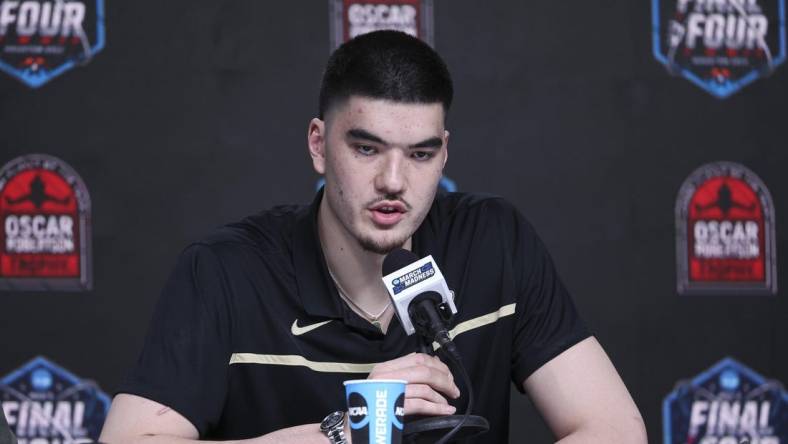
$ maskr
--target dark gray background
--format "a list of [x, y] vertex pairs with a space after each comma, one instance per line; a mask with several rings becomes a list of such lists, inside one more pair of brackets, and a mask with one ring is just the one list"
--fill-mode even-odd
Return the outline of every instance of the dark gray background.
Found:
[[[679, 185], [698, 165], [717, 160], [739, 161], [757, 173], [772, 191], [776, 207], [778, 253], [788, 248], [783, 209], [788, 207], [785, 128], [788, 69], [783, 65], [771, 78], [759, 80], [727, 100], [719, 101], [682, 78], [670, 77], [651, 55], [650, 2], [615, 0], [588, 2], [487, 2], [435, 0], [435, 44], [453, 72], [457, 94], [448, 125], [452, 133], [447, 174], [464, 190], [492, 192], [509, 198], [532, 221], [548, 245], [564, 279], [586, 319], [613, 360], [645, 417], [651, 442], [661, 441], [661, 401], [678, 380], [695, 375], [726, 356], [733, 356], [767, 377], [788, 380], [788, 330], [784, 293], [773, 297], [731, 296], [679, 297], [675, 291], [674, 204]], [[62, 158], [80, 173], [90, 189], [94, 210], [94, 291], [83, 293], [0, 293], [1, 375], [41, 354], [112, 392], [136, 357], [159, 290], [180, 249], [215, 226], [278, 203], [310, 201], [317, 176], [311, 171], [305, 141], [308, 120], [315, 114], [320, 75], [329, 51], [327, 1], [147, 1], [107, 2], [107, 46], [88, 66], [73, 70], [35, 91], [6, 75], [0, 75], [0, 164], [27, 153], [42, 152]], [[549, 442], [551, 436], [526, 398], [513, 394], [513, 442]], [[788, 276], [778, 260], [779, 282], [788, 286]]]

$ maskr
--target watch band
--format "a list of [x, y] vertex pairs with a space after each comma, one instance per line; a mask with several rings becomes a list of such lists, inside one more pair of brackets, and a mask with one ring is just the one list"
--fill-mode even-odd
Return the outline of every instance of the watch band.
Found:
[[347, 440], [344, 433], [345, 417], [345, 411], [336, 411], [326, 416], [320, 425], [320, 429], [332, 444], [347, 444]]
[[326, 436], [328, 437], [329, 441], [333, 444], [347, 444], [347, 441], [345, 437], [344, 430], [340, 428], [339, 430], [329, 431]]

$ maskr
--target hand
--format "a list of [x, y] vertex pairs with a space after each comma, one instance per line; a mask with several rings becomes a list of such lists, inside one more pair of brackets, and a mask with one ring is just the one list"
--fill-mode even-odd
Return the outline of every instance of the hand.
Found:
[[455, 399], [460, 396], [460, 392], [448, 367], [436, 357], [420, 353], [413, 353], [396, 359], [378, 364], [373, 369], [367, 379], [398, 379], [407, 381], [404, 409], [407, 415], [419, 414], [426, 415], [446, 415], [455, 413], [455, 407], [451, 406], [443, 395]]

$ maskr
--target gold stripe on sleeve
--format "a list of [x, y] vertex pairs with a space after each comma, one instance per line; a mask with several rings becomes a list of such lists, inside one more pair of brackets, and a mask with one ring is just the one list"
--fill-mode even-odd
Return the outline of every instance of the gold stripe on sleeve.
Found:
[[[377, 363], [351, 363], [333, 362], [313, 361], [299, 355], [286, 355], [243, 353], [232, 353], [229, 364], [250, 364], [292, 366], [303, 366], [317, 372], [332, 373], [350, 373], [369, 374]], [[449, 332], [452, 339], [464, 333], [493, 323], [504, 317], [509, 316], [515, 313], [516, 303], [503, 306], [498, 310], [460, 323]], [[433, 343], [434, 350], [439, 347], [437, 343]]]
[[271, 365], [294, 366], [303, 366], [318, 372], [337, 373], [369, 373], [377, 363], [349, 363], [312, 361], [298, 355], [278, 355], [266, 354], [244, 353], [234, 353], [231, 357], [229, 364], [256, 364]]
[[[501, 307], [500, 309], [494, 312], [462, 322], [449, 331], [449, 334], [452, 340], [461, 334], [469, 331], [495, 322], [501, 318], [514, 314], [516, 305], [517, 304], [513, 303]], [[433, 349], [437, 350], [439, 347], [438, 343], [433, 342]]]

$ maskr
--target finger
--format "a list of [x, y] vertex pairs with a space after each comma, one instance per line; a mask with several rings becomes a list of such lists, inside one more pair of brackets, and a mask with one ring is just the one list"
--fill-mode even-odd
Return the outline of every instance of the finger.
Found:
[[394, 371], [419, 365], [423, 365], [429, 367], [451, 374], [451, 372], [447, 366], [435, 356], [431, 356], [421, 353], [412, 353], [401, 357], [376, 365], [370, 375], [377, 373], [388, 373]]
[[402, 379], [406, 381], [410, 384], [427, 384], [433, 389], [445, 394], [453, 398], [459, 397], [460, 392], [455, 383], [452, 375], [428, 366], [419, 365], [411, 367], [400, 369], [390, 373], [383, 373], [377, 376], [379, 379]]
[[422, 415], [447, 415], [455, 413], [456, 409], [454, 406], [443, 404], [437, 404], [417, 398], [405, 399], [404, 410], [407, 415], [421, 414]]
[[448, 401], [442, 396], [428, 385], [424, 384], [408, 384], [405, 393], [406, 400], [409, 398], [418, 398], [438, 404], [448, 404]]
[[384, 372], [386, 373], [404, 368], [410, 367], [419, 363], [426, 355], [414, 352], [407, 355], [388, 361], [377, 364], [371, 373], [380, 372]]

